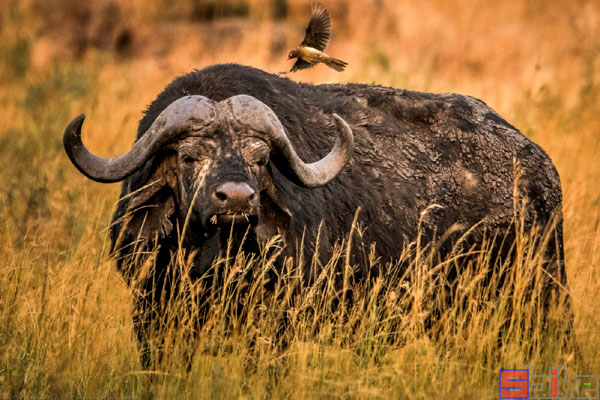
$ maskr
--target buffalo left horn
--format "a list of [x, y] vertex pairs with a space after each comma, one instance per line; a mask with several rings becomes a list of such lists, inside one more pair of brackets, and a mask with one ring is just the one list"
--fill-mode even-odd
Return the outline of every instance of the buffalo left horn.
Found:
[[273, 161], [280, 171], [290, 180], [300, 186], [308, 188], [316, 188], [324, 185], [336, 177], [350, 160], [354, 145], [352, 129], [338, 114], [332, 113], [339, 135], [332, 149], [324, 158], [312, 163], [305, 163], [297, 154], [286, 133], [284, 128], [276, 114], [265, 104], [252, 96], [238, 95], [228, 99], [235, 117], [239, 123], [248, 124], [262, 131], [269, 136], [271, 141]]
[[202, 129], [214, 119], [215, 113], [213, 102], [204, 96], [186, 96], [175, 101], [165, 108], [155, 120], [150, 127], [133, 146], [128, 152], [120, 156], [112, 158], [105, 158], [94, 155], [83, 145], [81, 138], [81, 130], [85, 115], [81, 114], [72, 120], [64, 131], [63, 142], [67, 154], [72, 162], [82, 174], [95, 181], [106, 183], [121, 181], [136, 171], [160, 149], [167, 143], [184, 132]]

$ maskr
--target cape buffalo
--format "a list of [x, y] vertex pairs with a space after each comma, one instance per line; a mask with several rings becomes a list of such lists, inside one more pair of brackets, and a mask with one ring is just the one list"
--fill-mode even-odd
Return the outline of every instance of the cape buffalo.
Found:
[[[279, 233], [286, 244], [282, 256], [298, 256], [300, 242], [305, 259], [309, 260], [317, 245], [322, 259], [330, 258], [333, 246], [350, 233], [355, 215], [362, 226], [362, 241], [374, 244], [381, 268], [400, 254], [404, 246], [416, 239], [418, 231], [424, 240], [443, 239], [451, 245], [440, 244], [441, 255], [452, 248], [452, 240], [468, 231], [467, 243], [477, 243], [486, 235], [509, 232], [516, 218], [521, 218], [526, 230], [554, 224], [554, 232], [545, 245], [547, 274], [565, 287], [561, 208], [562, 194], [558, 173], [546, 153], [479, 99], [456, 94], [431, 94], [365, 84], [304, 84], [243, 65], [214, 65], [176, 78], [149, 106], [139, 124], [137, 140], [129, 152], [108, 160], [89, 153], [80, 138], [84, 115], [77, 116], [64, 131], [64, 147], [73, 164], [88, 178], [101, 182], [123, 181], [120, 201], [112, 219], [111, 238], [118, 265], [128, 281], [140, 268], [145, 259], [137, 253], [143, 246], [156, 245], [154, 267], [139, 295], [138, 306], [144, 310], [148, 293], [158, 290], [174, 251], [181, 246], [194, 255], [191, 277], [201, 277], [225, 248], [232, 224], [245, 234], [243, 250], [256, 253], [264, 241]], [[144, 322], [135, 322], [143, 343]], [[363, 254], [352, 261], [360, 266]], [[501, 259], [507, 247], [497, 250]], [[153, 296], [155, 303], [165, 296]]]

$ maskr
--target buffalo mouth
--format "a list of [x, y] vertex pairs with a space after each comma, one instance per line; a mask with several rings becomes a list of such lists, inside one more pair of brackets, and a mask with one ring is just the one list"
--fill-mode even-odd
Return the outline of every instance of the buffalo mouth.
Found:
[[210, 219], [210, 223], [213, 225], [248, 225], [255, 226], [258, 222], [258, 217], [255, 215], [242, 212], [234, 211], [228, 211], [226, 212], [218, 213], [213, 215]]

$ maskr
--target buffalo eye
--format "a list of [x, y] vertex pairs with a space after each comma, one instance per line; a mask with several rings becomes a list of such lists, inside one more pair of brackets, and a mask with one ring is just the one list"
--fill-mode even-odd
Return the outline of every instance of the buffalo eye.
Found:
[[269, 159], [269, 155], [270, 149], [267, 143], [262, 140], [254, 138], [252, 138], [245, 141], [243, 151], [244, 157], [247, 162], [252, 165], [264, 166], [268, 163]]
[[256, 165], [261, 166], [265, 166], [268, 162], [268, 154], [265, 154], [264, 156], [260, 158], [256, 161]]
[[195, 162], [195, 159], [192, 157], [187, 155], [183, 155], [182, 157], [181, 155], [181, 161], [185, 164], [191, 164]]

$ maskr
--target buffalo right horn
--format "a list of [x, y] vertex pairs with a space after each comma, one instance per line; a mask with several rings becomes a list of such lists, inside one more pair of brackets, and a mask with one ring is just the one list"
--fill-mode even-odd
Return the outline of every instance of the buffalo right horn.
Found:
[[64, 131], [63, 141], [65, 150], [71, 161], [80, 172], [92, 180], [105, 183], [109, 183], [121, 181], [136, 171], [162, 147], [167, 143], [182, 133], [189, 131], [198, 130], [210, 123], [215, 117], [215, 112], [212, 101], [203, 96], [186, 96], [175, 101], [165, 108], [155, 120], [150, 127], [133, 146], [128, 152], [120, 156], [112, 158], [105, 158], [94, 155], [83, 145], [81, 138], [81, 130], [85, 115], [81, 114], [72, 120]]

